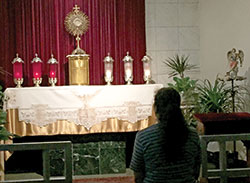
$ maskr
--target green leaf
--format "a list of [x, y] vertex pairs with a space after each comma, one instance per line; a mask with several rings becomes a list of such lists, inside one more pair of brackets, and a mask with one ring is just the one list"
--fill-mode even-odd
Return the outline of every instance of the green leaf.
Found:
[[0, 119], [1, 123], [2, 121], [6, 122], [7, 114], [6, 112], [1, 109], [0, 110]]
[[[6, 123], [7, 116], [7, 114], [4, 110], [3, 112], [3, 105], [2, 107], [3, 103], [4, 95], [2, 91], [0, 91], [0, 140], [5, 140], [9, 139], [10, 136], [12, 136], [12, 133], [11, 135], [3, 125]], [[0, 86], [0, 90], [2, 90], [2, 86]]]
[[179, 77], [184, 78], [184, 72], [187, 71], [197, 69], [197, 66], [188, 63], [189, 56], [185, 56], [185, 55], [180, 56], [177, 54], [172, 58], [170, 58], [170, 57], [164, 61], [163, 62], [166, 66], [170, 68], [171, 70], [169, 74], [169, 77], [173, 77], [177, 75], [179, 75]]
[[231, 102], [231, 98], [230, 89], [227, 87], [225, 82], [221, 82], [217, 80], [216, 79], [213, 85], [209, 80], [205, 79], [202, 83], [197, 85], [197, 89], [199, 92], [199, 105], [202, 113], [215, 112], [231, 112], [230, 110]]
[[8, 140], [11, 135], [5, 128], [6, 127], [0, 126], [0, 139], [3, 140]]

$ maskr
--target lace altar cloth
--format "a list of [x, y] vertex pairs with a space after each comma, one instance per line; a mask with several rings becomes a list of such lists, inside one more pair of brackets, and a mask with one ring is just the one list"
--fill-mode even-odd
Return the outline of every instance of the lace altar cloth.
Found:
[[19, 121], [23, 121], [40, 126], [41, 127], [59, 120], [67, 120], [73, 122], [78, 125], [82, 125], [89, 130], [92, 126], [110, 118], [116, 118], [134, 123], [139, 120], [147, 119], [148, 117], [152, 115], [152, 108], [155, 92], [163, 86], [160, 84], [152, 84], [150, 85], [127, 85], [95, 86], [67, 86], [45, 87], [7, 88], [4, 93], [6, 100], [4, 104], [6, 109], [18, 109]]

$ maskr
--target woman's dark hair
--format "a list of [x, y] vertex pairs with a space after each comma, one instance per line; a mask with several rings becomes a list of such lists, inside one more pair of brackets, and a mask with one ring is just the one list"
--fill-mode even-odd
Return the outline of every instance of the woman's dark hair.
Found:
[[167, 88], [161, 88], [157, 93], [155, 96], [155, 100], [154, 105], [155, 113], [158, 120], [159, 125], [161, 132], [162, 137], [159, 137], [164, 139], [163, 146], [167, 157], [169, 157], [169, 160], [173, 160], [178, 159], [178, 158], [183, 152], [182, 153], [182, 148], [185, 143], [187, 139], [188, 133], [189, 132], [186, 121], [185, 120], [180, 107], [181, 99], [180, 95], [179, 94], [175, 89], [169, 87]]

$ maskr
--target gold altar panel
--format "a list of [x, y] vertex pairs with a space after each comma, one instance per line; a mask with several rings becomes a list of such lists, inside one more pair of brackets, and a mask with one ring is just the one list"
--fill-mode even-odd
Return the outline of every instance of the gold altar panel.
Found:
[[[1, 151], [0, 154], [0, 181], [4, 181], [4, 160], [5, 154], [4, 156], [4, 151]], [[5, 142], [1, 141], [0, 140], [0, 144], [3, 144]]]
[[69, 60], [69, 84], [72, 85], [89, 85], [89, 57], [86, 53], [85, 55], [69, 55], [67, 56]]
[[141, 130], [150, 126], [156, 122], [154, 114], [147, 119], [141, 120], [135, 123], [131, 123], [126, 121], [120, 120], [116, 118], [112, 118], [95, 125], [90, 128], [89, 130], [83, 126], [79, 125], [76, 125], [75, 123], [64, 120], [60, 120], [54, 123], [42, 127], [21, 121], [19, 121], [18, 114], [18, 110], [16, 109], [9, 109], [7, 113], [7, 119], [8, 123], [5, 125], [8, 131], [14, 134], [21, 136], [25, 136], [48, 135], [71, 134], [85, 134], [94, 133], [117, 132], [128, 132], [137, 131]]
[[[89, 130], [83, 126], [70, 122], [66, 120], [61, 120], [51, 124], [42, 127], [21, 121], [19, 121], [18, 113], [18, 109], [7, 109], [7, 121], [8, 121], [5, 125], [6, 129], [11, 133], [19, 136], [54, 135], [66, 134], [68, 135], [97, 133], [114, 132], [129, 132], [138, 131], [146, 128], [156, 123], [154, 111], [151, 116], [146, 119], [138, 121], [135, 123], [131, 123], [127, 121], [121, 120], [116, 119], [118, 118], [112, 118], [95, 125], [90, 128]], [[0, 180], [4, 180], [4, 159], [7, 160], [11, 155], [11, 153], [7, 151], [0, 153]], [[3, 142], [6, 143], [12, 143], [12, 140]]]

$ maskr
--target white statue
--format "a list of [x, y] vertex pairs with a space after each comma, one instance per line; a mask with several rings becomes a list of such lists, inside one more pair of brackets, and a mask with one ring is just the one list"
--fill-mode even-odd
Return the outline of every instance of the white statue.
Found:
[[235, 47], [234, 49], [233, 47], [233, 49], [227, 53], [227, 57], [229, 62], [229, 70], [230, 71], [226, 72], [226, 76], [225, 76], [227, 80], [243, 80], [243, 77], [242, 76], [238, 76], [239, 67], [239, 63], [241, 68], [242, 67], [242, 63], [244, 59], [244, 54], [242, 50], [239, 50], [237, 54]]

